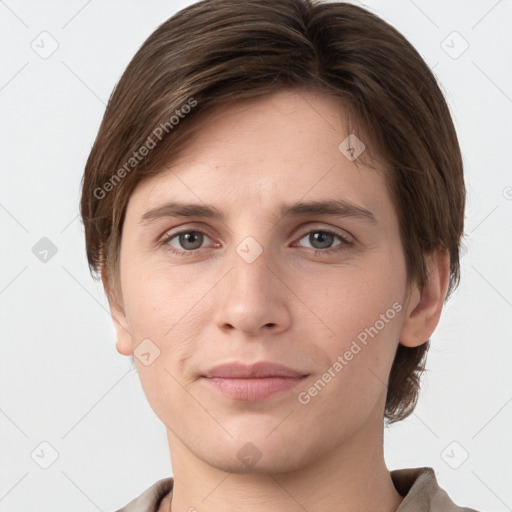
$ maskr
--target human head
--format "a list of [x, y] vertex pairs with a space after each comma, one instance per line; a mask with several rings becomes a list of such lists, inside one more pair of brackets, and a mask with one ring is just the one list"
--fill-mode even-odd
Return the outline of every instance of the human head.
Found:
[[[255, 2], [214, 0], [196, 3], [184, 9], [161, 25], [145, 42], [129, 64], [111, 96], [100, 128], [86, 165], [81, 204], [89, 264], [93, 274], [103, 269], [108, 281], [107, 294], [122, 306], [122, 291], [119, 275], [120, 250], [124, 218], [128, 201], [138, 185], [145, 179], [154, 177], [180, 154], [194, 134], [200, 132], [202, 120], [211, 112], [218, 112], [237, 101], [265, 96], [280, 90], [315, 91], [337, 98], [343, 107], [346, 133], [355, 134], [366, 146], [357, 163], [379, 161], [386, 169], [386, 183], [397, 212], [409, 286], [422, 288], [428, 279], [425, 256], [445, 248], [450, 255], [450, 281], [448, 296], [459, 282], [459, 245], [463, 231], [465, 197], [462, 160], [455, 131], [446, 102], [434, 76], [420, 56], [401, 34], [378, 17], [357, 6], [340, 2], [318, 3], [305, 0], [261, 1]], [[392, 423], [412, 413], [418, 397], [419, 381], [429, 343], [425, 341], [416, 347], [398, 346], [389, 378], [385, 415]]]

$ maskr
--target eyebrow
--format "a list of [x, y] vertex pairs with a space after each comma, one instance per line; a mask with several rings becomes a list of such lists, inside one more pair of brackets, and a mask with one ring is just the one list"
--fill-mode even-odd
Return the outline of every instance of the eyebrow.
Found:
[[[323, 215], [343, 217], [351, 217], [377, 224], [377, 221], [372, 212], [345, 200], [338, 199], [336, 200], [324, 200], [303, 202], [303, 201], [289, 205], [282, 205], [280, 211], [282, 217], [289, 216]], [[141, 216], [139, 224], [147, 224], [153, 221], [164, 218], [189, 217], [196, 217], [217, 219], [225, 222], [227, 218], [225, 214], [214, 207], [204, 204], [190, 204], [171, 201], [147, 211]]]

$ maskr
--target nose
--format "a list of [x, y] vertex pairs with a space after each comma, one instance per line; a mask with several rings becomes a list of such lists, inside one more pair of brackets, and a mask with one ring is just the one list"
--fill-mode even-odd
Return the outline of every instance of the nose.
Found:
[[242, 243], [230, 256], [227, 262], [230, 268], [229, 274], [222, 280], [216, 288], [216, 307], [214, 318], [216, 325], [223, 331], [237, 331], [251, 337], [266, 335], [270, 332], [274, 334], [284, 331], [289, 328], [291, 322], [290, 299], [291, 294], [286, 285], [287, 280], [281, 265], [272, 254], [270, 250], [266, 250], [253, 241], [246, 245]]

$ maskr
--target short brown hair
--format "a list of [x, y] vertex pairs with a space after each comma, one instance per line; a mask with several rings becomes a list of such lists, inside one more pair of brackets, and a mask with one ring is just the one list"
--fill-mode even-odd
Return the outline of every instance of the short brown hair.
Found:
[[[364, 141], [369, 154], [378, 155], [387, 165], [386, 180], [398, 215], [409, 284], [417, 283], [421, 290], [428, 278], [424, 256], [436, 250], [448, 250], [450, 255], [449, 296], [460, 280], [459, 246], [463, 232], [465, 197], [462, 160], [457, 137], [447, 104], [433, 74], [416, 50], [398, 31], [377, 16], [360, 7], [342, 2], [320, 2], [313, 0], [204, 0], [188, 6], [163, 23], [147, 39], [130, 62], [110, 98], [96, 139], [85, 167], [81, 203], [89, 267], [93, 276], [103, 267], [108, 278], [107, 293], [121, 304], [118, 270], [120, 241], [127, 202], [133, 190], [142, 179], [161, 171], [200, 127], [200, 114], [213, 111], [230, 102], [261, 96], [282, 89], [319, 91], [337, 97], [344, 106], [351, 132]], [[385, 415], [390, 423], [403, 419], [412, 413], [418, 399], [419, 383], [430, 341], [412, 349], [399, 344], [389, 378]]]

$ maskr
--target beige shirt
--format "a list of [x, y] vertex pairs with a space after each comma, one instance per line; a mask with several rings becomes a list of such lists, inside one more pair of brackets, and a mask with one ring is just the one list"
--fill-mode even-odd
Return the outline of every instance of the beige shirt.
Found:
[[[404, 498], [396, 512], [477, 512], [476, 510], [457, 506], [449, 497], [447, 493], [439, 487], [433, 469], [429, 467], [397, 469], [390, 472], [392, 480], [397, 490]], [[157, 482], [117, 512], [157, 512], [162, 499], [171, 492], [173, 487], [173, 478], [170, 477]]]

